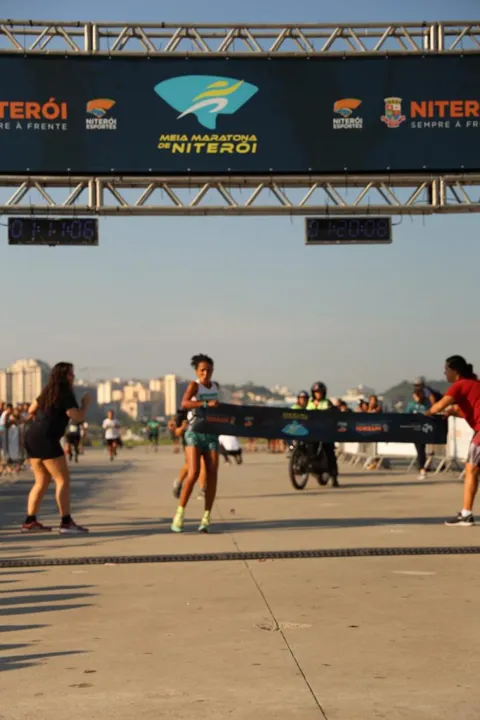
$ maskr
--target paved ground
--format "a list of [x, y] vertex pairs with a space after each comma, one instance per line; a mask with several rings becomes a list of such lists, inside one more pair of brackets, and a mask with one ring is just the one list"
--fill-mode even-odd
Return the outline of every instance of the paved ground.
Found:
[[[437, 720], [459, 716], [467, 720], [478, 718], [477, 650], [480, 637], [477, 608], [479, 589], [479, 556], [441, 556], [321, 559], [141, 565], [111, 565], [0, 570], [0, 720], [22, 720], [34, 716], [39, 720], [58, 720], [75, 712], [81, 720], [169, 718], [298, 719], [361, 720]], [[28, 477], [0, 486], [0, 558], [112, 556], [138, 554], [357, 547], [479, 545], [480, 529], [445, 528], [441, 522], [459, 508], [461, 486], [451, 478], [422, 482], [391, 472], [368, 474], [358, 471], [344, 476], [340, 491], [312, 486], [301, 493], [290, 488], [284, 459], [261, 454], [247, 458], [245, 466], [222, 468], [214, 534], [200, 537], [194, 532], [203, 507], [193, 498], [188, 513], [188, 532], [177, 537], [167, 531], [174, 505], [170, 485], [180, 460], [165, 450], [157, 456], [140, 451], [127, 451], [113, 467], [101, 452], [92, 451], [74, 471], [75, 518], [91, 527], [90, 537], [22, 536], [17, 531], [30, 481]], [[56, 521], [51, 497], [46, 501], [42, 520]]]

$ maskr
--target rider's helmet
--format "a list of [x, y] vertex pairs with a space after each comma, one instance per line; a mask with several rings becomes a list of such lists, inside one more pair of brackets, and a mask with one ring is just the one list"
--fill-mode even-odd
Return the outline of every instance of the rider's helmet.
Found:
[[311, 388], [311, 392], [312, 396], [313, 396], [315, 392], [323, 392], [324, 395], [328, 394], [327, 393], [327, 389], [326, 385], [322, 382], [317, 382], [313, 384]]
[[303, 390], [301, 391], [299, 391], [297, 395], [297, 399], [303, 398], [308, 400], [309, 398], [309, 394], [307, 391]]

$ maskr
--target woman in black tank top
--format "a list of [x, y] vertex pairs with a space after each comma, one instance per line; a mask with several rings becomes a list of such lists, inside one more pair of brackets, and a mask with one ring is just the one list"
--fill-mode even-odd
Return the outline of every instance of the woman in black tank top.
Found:
[[88, 531], [72, 521], [70, 513], [70, 477], [65, 455], [60, 444], [60, 440], [64, 434], [70, 419], [79, 423], [83, 422], [90, 399], [88, 395], [84, 396], [79, 409], [73, 390], [74, 372], [72, 363], [61, 362], [55, 365], [48, 381], [38, 399], [33, 402], [28, 411], [32, 419], [25, 437], [25, 448], [29, 457], [35, 481], [29, 495], [27, 515], [21, 532], [48, 532], [53, 530], [37, 521], [37, 513], [51, 479], [55, 482], [57, 503], [61, 518], [60, 533], [79, 533]]

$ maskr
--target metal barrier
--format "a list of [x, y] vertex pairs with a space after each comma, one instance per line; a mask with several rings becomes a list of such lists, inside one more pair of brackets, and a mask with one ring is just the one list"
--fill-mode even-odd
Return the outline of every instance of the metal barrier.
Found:
[[[426, 445], [427, 459], [426, 468], [436, 465], [433, 471], [435, 475], [451, 471], [459, 471], [461, 479], [464, 474], [464, 465], [467, 459], [469, 447], [473, 433], [466, 421], [460, 418], [450, 417], [449, 422], [449, 428], [447, 445]], [[357, 465], [362, 461], [364, 469], [374, 464], [376, 469], [384, 467], [389, 460], [402, 459], [408, 461], [408, 473], [414, 468], [417, 458], [415, 445], [406, 443], [344, 443], [338, 445], [338, 458], [352, 465]]]
[[474, 432], [465, 420], [461, 418], [451, 417], [449, 420], [449, 430], [445, 456], [442, 463], [442, 471], [445, 472], [452, 470], [460, 471], [459, 479], [462, 479], [464, 475], [464, 465], [468, 457], [469, 448]]
[[365, 467], [370, 463], [375, 456], [377, 443], [343, 443], [338, 445], [339, 453], [338, 458], [354, 466], [363, 461]]
[[6, 427], [4, 426], [0, 427], [0, 455], [1, 463], [0, 474], [7, 474], [13, 470], [18, 470], [22, 469], [27, 458], [25, 448], [24, 442], [26, 426], [23, 422], [19, 424], [11, 424]]

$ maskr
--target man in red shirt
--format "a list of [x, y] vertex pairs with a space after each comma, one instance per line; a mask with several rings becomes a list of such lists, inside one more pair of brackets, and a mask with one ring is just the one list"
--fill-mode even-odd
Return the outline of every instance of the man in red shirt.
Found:
[[447, 415], [456, 415], [464, 418], [475, 432], [470, 445], [465, 471], [463, 507], [456, 517], [444, 524], [452, 526], [472, 527], [475, 523], [474, 517], [472, 513], [473, 505], [478, 487], [480, 467], [480, 382], [473, 371], [473, 366], [462, 357], [457, 355], [449, 357], [446, 361], [445, 374], [448, 382], [453, 383], [442, 399], [435, 403], [425, 414], [432, 415], [447, 410]]

